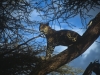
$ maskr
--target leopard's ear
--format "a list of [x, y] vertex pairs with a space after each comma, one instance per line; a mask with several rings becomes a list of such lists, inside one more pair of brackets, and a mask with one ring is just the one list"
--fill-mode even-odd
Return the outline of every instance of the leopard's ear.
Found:
[[40, 25], [45, 25], [49, 26], [49, 22], [47, 23], [40, 23]]
[[46, 25], [49, 25], [49, 22], [47, 22]]
[[40, 23], [40, 25], [43, 25], [43, 23]]

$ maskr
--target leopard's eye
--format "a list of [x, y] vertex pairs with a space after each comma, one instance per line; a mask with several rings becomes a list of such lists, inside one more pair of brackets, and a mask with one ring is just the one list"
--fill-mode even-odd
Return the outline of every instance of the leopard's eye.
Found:
[[40, 28], [40, 32], [43, 32], [42, 28], [41, 30]]

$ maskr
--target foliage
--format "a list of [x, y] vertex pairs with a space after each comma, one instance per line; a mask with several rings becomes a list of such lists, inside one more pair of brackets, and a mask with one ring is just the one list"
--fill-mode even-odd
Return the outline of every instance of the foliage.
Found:
[[77, 75], [83, 73], [83, 70], [81, 69], [72, 67], [67, 65], [64, 65], [62, 66], [56, 70], [50, 73], [52, 75], [56, 75], [54, 74], [61, 75]]
[[[45, 20], [45, 19], [50, 22], [50, 21], [54, 21], [56, 20], [59, 24], [59, 20], [60, 20], [67, 23], [67, 19], [71, 18], [75, 16], [79, 13], [82, 18], [84, 18], [88, 16], [86, 13], [90, 11], [90, 9], [97, 7], [99, 5], [100, 5], [99, 0], [95, 1], [93, 0], [90, 2], [89, 0], [87, 1], [81, 1], [81, 2], [77, 0], [57, 0], [37, 0], [39, 1], [33, 0], [35, 1], [31, 0], [1, 0], [0, 3], [0, 41], [0, 75], [20, 75], [25, 74], [23, 75], [28, 75], [31, 71], [36, 69], [36, 67], [40, 67], [41, 66], [43, 62], [39, 57], [39, 56], [43, 55], [45, 50], [44, 41], [40, 42], [36, 40], [37, 38], [41, 37], [41, 36], [37, 29], [39, 22], [38, 22], [35, 20], [30, 20], [30, 13], [34, 11], [36, 11], [40, 14], [39, 16]], [[62, 67], [55, 71], [62, 73], [66, 73], [66, 70], [64, 70], [64, 67]], [[83, 13], [83, 8], [86, 11], [84, 12]], [[90, 6], [87, 4], [90, 3]], [[79, 5], [76, 4], [80, 3], [79, 4]], [[76, 7], [73, 6], [77, 5], [76, 6]], [[82, 3], [82, 7], [81, 5]], [[71, 8], [70, 6], [71, 4]]]
[[15, 75], [20, 75], [18, 74], [22, 75], [23, 74], [27, 75], [31, 72], [32, 68], [33, 68], [37, 65], [38, 65], [40, 60], [35, 56], [33, 56], [37, 54], [38, 53], [34, 51], [34, 53], [32, 50], [28, 50], [24, 51], [26, 50], [22, 50], [18, 49], [21, 51], [15, 51], [11, 53], [8, 54], [10, 55], [7, 55], [2, 58], [0, 58], [0, 74], [3, 75], [12, 75], [10, 74]]
[[41, 16], [45, 19], [50, 22], [50, 21], [54, 22], [58, 22], [58, 24], [62, 23], [66, 23], [70, 25], [73, 25], [69, 23], [68, 20], [69, 19], [74, 17], [78, 15], [80, 16], [83, 26], [85, 24], [86, 26], [86, 20], [91, 17], [93, 16], [88, 13], [92, 10], [95, 11], [96, 9], [100, 9], [99, 5], [100, 7], [100, 1], [98, 0], [82, 0], [84, 1], [76, 0], [39, 0], [38, 2], [37, 0], [36, 6], [38, 7], [36, 7], [38, 11], [42, 11], [42, 13], [40, 13], [40, 17]]
[[[34, 21], [31, 21], [29, 18], [30, 14], [33, 10], [32, 6], [28, 0], [1, 0], [0, 3], [0, 24], [1, 22], [0, 27], [0, 75], [12, 75], [27, 74], [25, 75], [29, 74], [30, 71], [40, 62], [42, 61], [37, 57], [35, 56], [39, 56], [40, 53], [44, 51], [42, 45], [38, 44], [40, 43], [35, 43], [36, 39], [36, 38], [40, 37], [40, 35], [35, 37], [34, 35], [38, 33], [35, 29], [35, 25], [38, 23]], [[30, 37], [29, 37], [26, 35], [30, 35]]]

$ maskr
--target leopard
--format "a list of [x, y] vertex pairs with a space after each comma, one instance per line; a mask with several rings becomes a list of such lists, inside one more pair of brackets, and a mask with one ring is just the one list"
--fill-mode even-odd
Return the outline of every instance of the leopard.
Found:
[[51, 58], [55, 47], [60, 45], [64, 46], [68, 46], [68, 47], [73, 45], [77, 43], [78, 42], [80, 42], [79, 38], [80, 39], [81, 39], [81, 35], [74, 31], [65, 29], [63, 30], [58, 30], [58, 31], [54, 29], [52, 29], [49, 25], [49, 23], [40, 23], [39, 30], [43, 35], [44, 33], [45, 38], [46, 36], [47, 43], [46, 56], [46, 57]]

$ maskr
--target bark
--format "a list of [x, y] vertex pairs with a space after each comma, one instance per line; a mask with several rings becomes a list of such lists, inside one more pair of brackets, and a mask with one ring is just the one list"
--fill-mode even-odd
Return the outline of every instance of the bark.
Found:
[[92, 74], [93, 66], [92, 61], [86, 69], [84, 73], [82, 74], [85, 75], [91, 75]]
[[92, 19], [92, 24], [90, 25], [86, 31], [82, 36], [82, 41], [77, 44], [74, 45], [65, 50], [59, 54], [47, 60], [46, 62], [42, 63], [43, 64], [35, 69], [37, 70], [33, 70], [30, 74], [31, 75], [45, 75], [55, 70], [65, 64], [66, 64], [76, 58], [87, 50], [95, 40], [99, 37], [100, 33], [100, 14], [99, 12], [93, 20]]
[[100, 65], [99, 61], [95, 61], [94, 63], [91, 62], [86, 69], [83, 74], [84, 75], [91, 75], [93, 71], [96, 75], [100, 75]]

